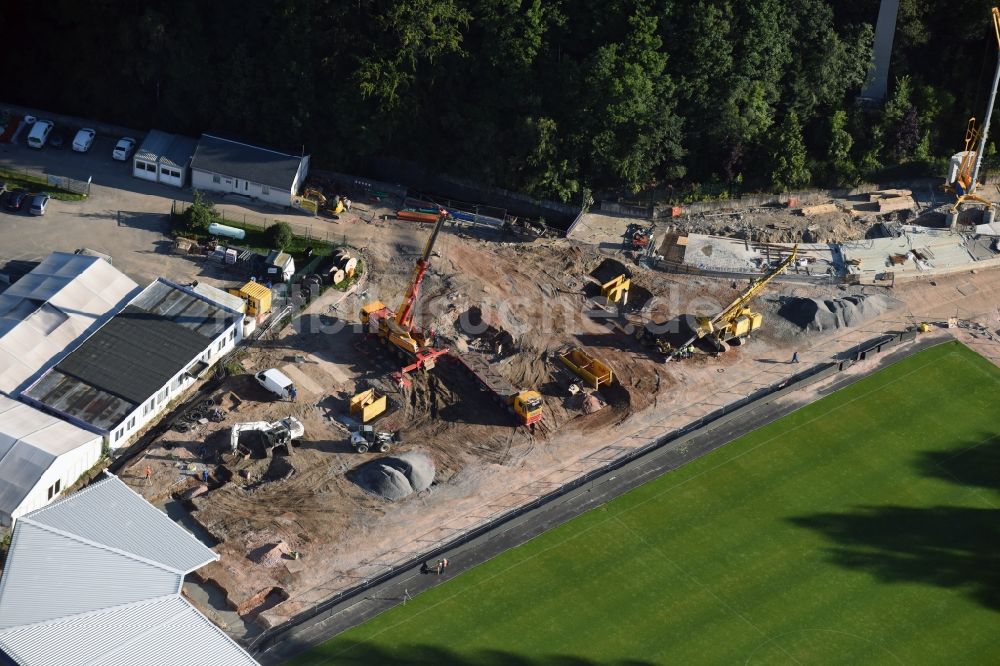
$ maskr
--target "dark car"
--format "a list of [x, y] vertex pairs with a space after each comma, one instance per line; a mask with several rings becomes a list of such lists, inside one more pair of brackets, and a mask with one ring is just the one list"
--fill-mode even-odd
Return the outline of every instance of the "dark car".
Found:
[[9, 194], [5, 205], [8, 210], [14, 211], [18, 211], [22, 209], [29, 195], [28, 191], [22, 188], [12, 190]]

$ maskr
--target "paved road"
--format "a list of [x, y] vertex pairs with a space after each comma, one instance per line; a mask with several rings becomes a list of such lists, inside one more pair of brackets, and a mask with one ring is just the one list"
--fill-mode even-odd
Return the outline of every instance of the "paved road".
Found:
[[[487, 534], [451, 551], [435, 555], [432, 559], [447, 557], [451, 563], [446, 575], [422, 574], [418, 565], [403, 571], [392, 578], [337, 606], [326, 617], [307, 622], [283, 635], [276, 644], [259, 646], [264, 650], [254, 655], [263, 666], [281, 664], [313, 647], [402, 603], [405, 595], [413, 596], [434, 587], [587, 511], [598, 507], [649, 481], [659, 477], [738, 438], [864, 377], [867, 373], [854, 372], [838, 375], [819, 391], [810, 392], [807, 399], [788, 399], [764, 402], [741, 418], [731, 420], [717, 427], [708, 426], [694, 436], [672, 442], [613, 472], [606, 474], [542, 507], [512, 520]], [[947, 339], [940, 336], [927, 336], [895, 349], [881, 358], [880, 368]]]

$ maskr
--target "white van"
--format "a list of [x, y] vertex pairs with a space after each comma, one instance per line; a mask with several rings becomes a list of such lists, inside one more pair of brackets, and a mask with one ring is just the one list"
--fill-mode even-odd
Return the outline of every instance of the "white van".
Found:
[[41, 149], [45, 144], [49, 135], [54, 127], [54, 123], [46, 120], [37, 120], [34, 124], [27, 138], [27, 145], [32, 148]]
[[288, 399], [294, 401], [297, 391], [292, 381], [285, 374], [278, 370], [273, 368], [256, 373], [255, 377], [262, 387], [283, 399]]

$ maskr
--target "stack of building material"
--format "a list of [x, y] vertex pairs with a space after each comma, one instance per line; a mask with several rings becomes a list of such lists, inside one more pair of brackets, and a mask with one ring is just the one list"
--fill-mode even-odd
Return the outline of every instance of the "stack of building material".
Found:
[[883, 214], [902, 210], [906, 210], [914, 208], [916, 204], [912, 196], [898, 196], [878, 199], [879, 213]]
[[836, 213], [839, 209], [835, 203], [828, 203], [824, 204], [816, 205], [801, 208], [801, 213], [805, 216], [809, 217], [817, 215]]

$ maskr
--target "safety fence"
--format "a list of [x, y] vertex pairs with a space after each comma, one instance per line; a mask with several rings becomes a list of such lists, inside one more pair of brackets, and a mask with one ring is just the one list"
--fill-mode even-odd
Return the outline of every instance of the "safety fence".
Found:
[[5, 167], [0, 172], [0, 181], [5, 177], [13, 179], [19, 178], [24, 180], [31, 181], [68, 192], [85, 196], [89, 196], [92, 182], [92, 176], [85, 181], [79, 180], [63, 176], [58, 176], [31, 169], [12, 169]]
[[585, 472], [528, 502], [485, 518], [481, 523], [449, 538], [438, 540], [435, 547], [392, 563], [382, 572], [371, 576], [284, 622], [262, 632], [248, 645], [252, 653], [259, 655], [278, 642], [293, 629], [328, 619], [359, 599], [364, 593], [387, 582], [400, 573], [413, 569], [430, 560], [447, 554], [455, 549], [488, 539], [499, 528], [521, 521], [559, 501], [567, 501], [572, 494], [584, 492], [595, 485], [609, 480], [627, 466], [635, 465], [660, 452], [668, 445], [681, 446], [684, 442], [799, 390], [849, 368], [853, 365], [915, 338], [916, 330], [882, 334], [855, 346], [840, 355], [836, 360], [815, 365], [781, 381], [760, 388], [737, 400], [723, 406], [639, 447], [628, 449], [611, 447], [622, 453], [594, 470]]
[[[221, 224], [250, 231], [263, 231], [279, 222], [285, 222], [291, 228], [293, 235], [307, 239], [320, 241], [335, 245], [343, 244], [343, 234], [327, 230], [317, 229], [311, 226], [280, 218], [271, 218], [249, 214], [244, 212], [236, 213], [222, 209], [216, 209], [219, 218], [217, 221]], [[192, 205], [188, 202], [173, 200], [171, 207], [171, 217], [180, 215]]]

